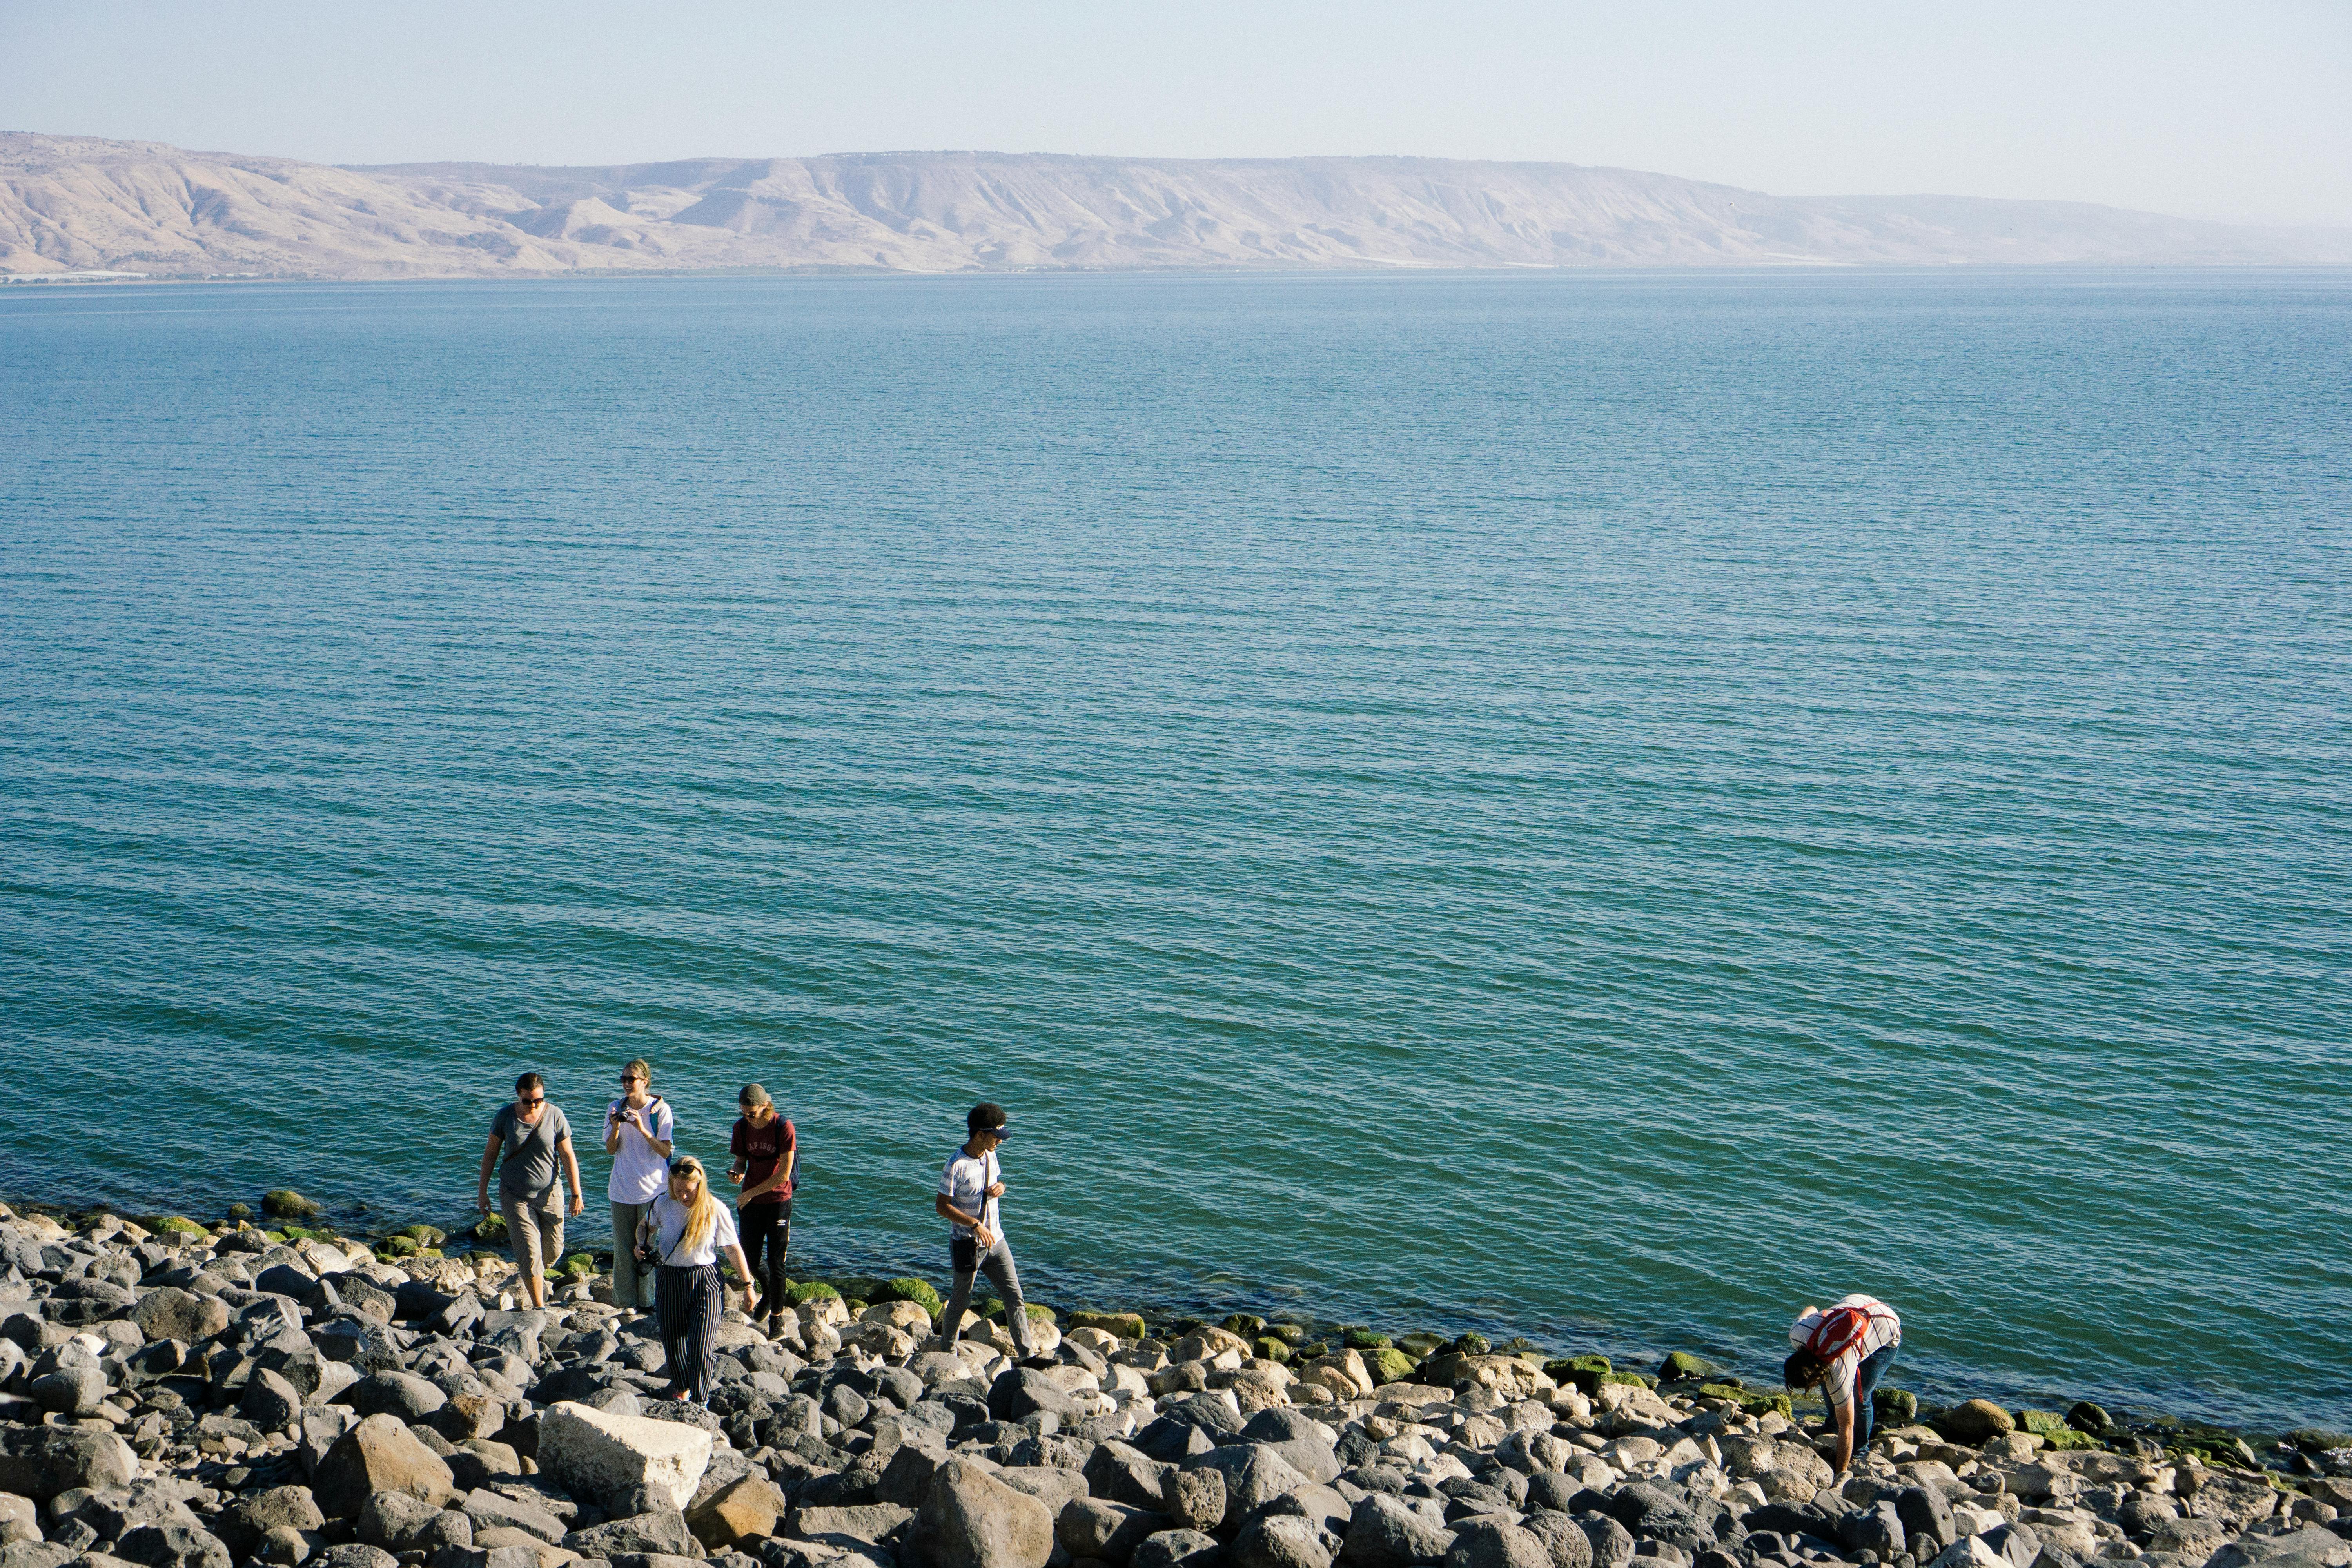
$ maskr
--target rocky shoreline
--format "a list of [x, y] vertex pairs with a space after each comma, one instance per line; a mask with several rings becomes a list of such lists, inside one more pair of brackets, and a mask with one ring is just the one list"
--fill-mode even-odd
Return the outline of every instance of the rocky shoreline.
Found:
[[1215, 1324], [1120, 1311], [1035, 1312], [1036, 1358], [1015, 1365], [1002, 1326], [980, 1321], [952, 1353], [930, 1348], [939, 1295], [919, 1279], [800, 1280], [784, 1332], [772, 1341], [730, 1311], [709, 1409], [661, 1400], [663, 1353], [650, 1318], [616, 1309], [596, 1255], [569, 1257], [545, 1311], [520, 1310], [490, 1226], [463, 1244], [423, 1225], [358, 1240], [331, 1235], [299, 1194], [279, 1192], [219, 1223], [0, 1209], [0, 1568], [2048, 1568], [2140, 1560], [2150, 1568], [2352, 1568], [2352, 1441], [2320, 1432], [2261, 1436], [2160, 1419], [2118, 1422], [2095, 1406], [2014, 1412], [1980, 1399], [1939, 1410], [1882, 1389], [1877, 1435], [1842, 1483], [1821, 1456], [1819, 1417], [1778, 1388], [1750, 1388], [1696, 1357], [1673, 1355], [1652, 1374], [1507, 1342], [1235, 1316]]

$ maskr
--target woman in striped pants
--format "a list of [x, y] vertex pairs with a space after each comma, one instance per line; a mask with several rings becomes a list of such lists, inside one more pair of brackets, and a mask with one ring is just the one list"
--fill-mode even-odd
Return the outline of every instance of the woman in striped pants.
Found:
[[749, 1303], [752, 1279], [732, 1216], [710, 1191], [703, 1165], [687, 1154], [670, 1162], [667, 1193], [656, 1198], [639, 1226], [640, 1247], [650, 1245], [656, 1253], [656, 1311], [670, 1383], [668, 1398], [707, 1404], [715, 1384], [715, 1356], [725, 1297], [717, 1262], [723, 1252], [744, 1282]]

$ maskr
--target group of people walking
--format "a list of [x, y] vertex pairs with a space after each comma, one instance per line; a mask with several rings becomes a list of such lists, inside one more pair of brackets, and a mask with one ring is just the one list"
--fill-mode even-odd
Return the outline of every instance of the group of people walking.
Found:
[[[785, 1274], [798, 1156], [796, 1130], [759, 1083], [742, 1087], [730, 1142], [729, 1181], [737, 1188], [734, 1213], [716, 1196], [703, 1162], [677, 1149], [676, 1114], [653, 1087], [651, 1065], [638, 1058], [620, 1069], [620, 1092], [605, 1108], [602, 1142], [613, 1163], [607, 1189], [614, 1246], [613, 1301], [624, 1310], [653, 1311], [664, 1347], [672, 1398], [707, 1401], [715, 1382], [714, 1357], [726, 1298], [719, 1261], [730, 1263], [746, 1292], [746, 1315], [775, 1336], [787, 1306]], [[513, 1100], [495, 1113], [480, 1164], [477, 1207], [490, 1214], [490, 1180], [499, 1179], [499, 1202], [526, 1300], [534, 1309], [546, 1305], [546, 1276], [563, 1255], [564, 1220], [585, 1212], [582, 1178], [567, 1118], [549, 1099], [542, 1076], [531, 1071], [516, 1079]], [[966, 1142], [947, 1160], [934, 1209], [950, 1223], [951, 1299], [942, 1321], [943, 1343], [959, 1338], [976, 1276], [984, 1271], [1006, 1302], [1009, 1331], [1020, 1357], [1030, 1356], [1032, 1342], [1013, 1258], [1001, 1230], [999, 1203], [1006, 1190], [995, 1152], [1011, 1131], [1003, 1107], [984, 1102], [968, 1113]]]
[[[728, 1261], [745, 1286], [746, 1315], [773, 1336], [781, 1328], [798, 1152], [796, 1130], [758, 1083], [740, 1089], [727, 1179], [737, 1188], [734, 1214], [717, 1198], [702, 1162], [677, 1152], [675, 1113], [652, 1087], [652, 1068], [640, 1058], [625, 1064], [604, 1120], [604, 1147], [613, 1160], [608, 1193], [614, 1240], [613, 1300], [623, 1309], [655, 1312], [675, 1398], [707, 1401], [715, 1382], [714, 1355], [726, 1297], [718, 1262]], [[541, 1075], [528, 1072], [516, 1080], [514, 1100], [495, 1115], [481, 1163], [477, 1205], [488, 1214], [490, 1177], [499, 1176], [499, 1204], [528, 1301], [544, 1307], [546, 1272], [562, 1256], [565, 1184], [572, 1217], [585, 1211], [580, 1171], [565, 1114], [549, 1100]], [[1000, 1203], [1007, 1191], [997, 1154], [1012, 1131], [1003, 1107], [982, 1102], [967, 1114], [965, 1141], [947, 1160], [934, 1201], [935, 1213], [949, 1222], [952, 1291], [940, 1321], [942, 1344], [960, 1337], [977, 1277], [984, 1272], [1007, 1305], [1006, 1328], [1020, 1359], [1029, 1359], [1034, 1346], [1016, 1266], [1001, 1226]], [[1870, 1441], [1873, 1394], [1892, 1364], [1902, 1338], [1899, 1316], [1881, 1300], [1857, 1293], [1823, 1309], [1808, 1306], [1791, 1326], [1783, 1377], [1790, 1389], [1820, 1388], [1836, 1434], [1840, 1474]]]

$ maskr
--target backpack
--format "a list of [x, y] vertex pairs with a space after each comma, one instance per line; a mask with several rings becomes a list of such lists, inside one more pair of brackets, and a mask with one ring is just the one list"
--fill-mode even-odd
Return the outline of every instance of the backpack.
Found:
[[1832, 1365], [1861, 1343], [1869, 1328], [1874, 1314], [1866, 1308], [1856, 1306], [1842, 1306], [1827, 1310], [1807, 1341], [1806, 1351], [1824, 1366]]

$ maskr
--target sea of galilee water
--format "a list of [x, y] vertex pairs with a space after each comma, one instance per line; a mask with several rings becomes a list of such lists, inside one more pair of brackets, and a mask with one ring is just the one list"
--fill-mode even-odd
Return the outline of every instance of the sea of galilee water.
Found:
[[797, 1123], [805, 1162], [795, 1250], [813, 1266], [945, 1276], [931, 1192], [974, 1100], [1011, 1109], [1005, 1221], [1034, 1298], [1063, 1307], [1154, 1304], [1504, 1333], [1636, 1357], [1687, 1347], [1771, 1382], [1796, 1309], [1862, 1289], [1904, 1313], [1903, 1386], [2295, 1425], [2352, 1417], [2352, 277], [2344, 273], [1948, 272], [762, 278], [19, 289], [0, 292], [0, 1031], [10, 1067], [0, 1193], [202, 1213], [292, 1184], [347, 1218], [465, 1219], [488, 1119], [526, 1068], [588, 1129], [629, 1057], [650, 1058], [690, 1151], [722, 1158], [737, 1086], [760, 1080]]

